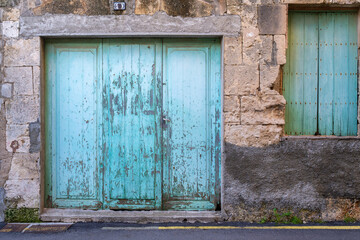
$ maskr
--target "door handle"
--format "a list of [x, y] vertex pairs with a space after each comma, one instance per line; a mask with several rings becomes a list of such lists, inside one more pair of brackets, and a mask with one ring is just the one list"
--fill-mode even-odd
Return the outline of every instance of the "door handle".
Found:
[[163, 118], [163, 121], [167, 122], [171, 122], [171, 120], [166, 118]]

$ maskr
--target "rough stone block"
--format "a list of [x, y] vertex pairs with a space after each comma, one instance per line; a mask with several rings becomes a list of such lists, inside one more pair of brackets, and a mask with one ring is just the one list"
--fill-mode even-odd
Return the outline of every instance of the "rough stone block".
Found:
[[20, 0], [1, 0], [0, 3], [0, 7], [12, 7], [17, 5], [18, 3], [19, 5]]
[[20, 17], [20, 9], [16, 8], [11, 8], [6, 10], [5, 10], [3, 14], [2, 19], [4, 21], [18, 21]]
[[244, 95], [255, 94], [259, 86], [259, 72], [258, 65], [246, 65], [236, 66], [227, 65], [225, 68], [224, 91], [225, 95]]
[[[74, 0], [70, 1], [68, 0], [64, 1], [54, 0], [45, 0], [47, 1], [41, 0], [43, 1], [37, 1], [41, 3], [38, 7], [32, 9], [35, 15], [43, 15], [47, 13], [54, 14], [68, 14], [89, 15], [106, 15], [110, 13], [109, 0]], [[37, 5], [36, 3], [35, 1], [35, 5]]]
[[5, 83], [0, 85], [1, 89], [1, 97], [6, 98], [11, 98], [12, 96], [12, 88], [13, 88], [12, 84], [8, 83]]
[[28, 180], [39, 179], [40, 176], [39, 171], [39, 166], [40, 154], [38, 153], [31, 154], [19, 153], [15, 153], [12, 160], [11, 168], [9, 174], [9, 180]]
[[40, 182], [38, 178], [31, 180], [7, 180], [4, 187], [6, 194], [6, 202], [9, 207], [15, 207], [22, 208], [20, 207], [33, 208], [39, 208], [40, 196]]
[[230, 5], [230, 7], [228, 4], [227, 9], [227, 14], [232, 15], [240, 15], [241, 11], [241, 7], [239, 6], [234, 5]]
[[241, 37], [224, 37], [224, 64], [228, 65], [235, 64], [242, 64], [242, 41]]
[[273, 46], [273, 36], [269, 35], [262, 35], [264, 36], [260, 36], [261, 42], [260, 52], [261, 60], [266, 62], [267, 63], [272, 64], [274, 61]]
[[225, 123], [236, 123], [240, 124], [240, 100], [238, 96], [234, 96], [232, 95], [230, 96], [224, 96], [224, 120]]
[[258, 28], [254, 27], [243, 28], [243, 63], [246, 64], [250, 65], [256, 63], [258, 63], [260, 58], [260, 45], [261, 41], [260, 40]]
[[263, 95], [261, 96], [243, 96], [241, 99], [241, 124], [245, 125], [246, 124], [260, 125], [259, 124], [265, 125], [269, 124], [270, 125], [281, 125], [285, 124], [285, 107], [286, 101], [282, 95]]
[[[327, 0], [283, 0], [284, 3], [289, 4], [316, 4], [323, 3]], [[333, 3], [334, 3], [334, 0], [332, 0], [328, 2]], [[338, 2], [340, 1], [335, 1]]]
[[246, 28], [258, 26], [258, 16], [257, 12], [258, 6], [257, 4], [242, 4], [241, 6], [241, 10], [240, 17], [241, 15], [242, 25], [244, 29]]
[[285, 35], [275, 35], [274, 37], [274, 41], [276, 45], [276, 54], [277, 64], [282, 65], [284, 65], [286, 62], [286, 40]]
[[249, 5], [254, 4], [259, 4], [263, 2], [263, 0], [242, 0], [242, 3], [245, 4]]
[[226, 95], [228, 96], [224, 96], [224, 102], [223, 107], [225, 112], [230, 112], [235, 110], [239, 110], [240, 108], [240, 100], [239, 96], [233, 95]]
[[4, 66], [40, 66], [40, 38], [36, 37], [31, 39], [20, 39], [18, 40], [12, 39], [6, 42], [4, 49]]
[[214, 11], [215, 7], [214, 3], [210, 3], [205, 1], [199, 0], [184, 0], [180, 1], [174, 0], [162, 0], [161, 9], [169, 15], [171, 16], [192, 17], [201, 17], [208, 16], [212, 15], [213, 10]]
[[[2, 158], [0, 161], [0, 186], [4, 186], [5, 183], [8, 178], [8, 176], [11, 166], [12, 157], [12, 153], [7, 152], [6, 147], [4, 146], [4, 151], [3, 149], [0, 153], [2, 157]], [[5, 146], [6, 143], [5, 141], [4, 142], [3, 140]], [[4, 135], [4, 140], [5, 138], [5, 136]], [[3, 134], [5, 135], [7, 134]]]
[[240, 111], [234, 111], [230, 112], [225, 112], [223, 113], [224, 119], [224, 123], [231, 124], [240, 124], [241, 120], [241, 118]]
[[17, 38], [19, 35], [19, 22], [17, 21], [4, 21], [2, 24], [2, 29], [3, 37], [8, 38]]
[[30, 143], [30, 147], [29, 152], [31, 153], [40, 152], [41, 142], [40, 135], [41, 125], [40, 127], [40, 122], [29, 123], [29, 129]]
[[30, 67], [7, 67], [9, 68], [5, 68], [5, 82], [9, 82], [14, 83], [14, 94], [17, 95], [32, 95], [33, 93], [33, 83], [32, 68]]
[[141, 14], [152, 15], [155, 13], [160, 10], [161, 1], [159, 0], [138, 0], [136, 1], [135, 2], [135, 14]]
[[215, 14], [218, 15], [224, 15], [226, 12], [227, 8], [226, 4], [227, 0], [218, 0], [218, 4], [215, 9]]
[[39, 6], [41, 5], [41, 1], [39, 0], [28, 0], [27, 3], [27, 8], [30, 9], [34, 9], [34, 8]]
[[286, 34], [287, 28], [287, 6], [285, 5], [260, 5], [258, 8], [258, 20], [260, 32], [260, 34], [273, 34], [271, 35], [280, 34]]
[[33, 69], [33, 83], [34, 91], [33, 91], [35, 95], [39, 95], [39, 96], [41, 95], [40, 88], [40, 84], [41, 74], [40, 67], [38, 66], [34, 66]]
[[3, 109], [4, 102], [5, 102], [3, 98], [0, 98], [0, 113]]
[[40, 106], [39, 97], [37, 96], [27, 97], [29, 96], [19, 97], [15, 98], [11, 101], [7, 101], [5, 105], [6, 111], [6, 118], [8, 122], [8, 124], [17, 125], [27, 124], [32, 122], [36, 122], [40, 117]]
[[228, 0], [226, 1], [227, 7], [227, 14], [229, 14], [240, 15], [241, 13], [241, 8], [242, 0]]
[[277, 95], [279, 92], [281, 87], [280, 86], [281, 77], [280, 74], [280, 66], [278, 65], [273, 66], [265, 64], [261, 64], [260, 67], [260, 86], [261, 92], [265, 93], [266, 94], [273, 94]]
[[6, 148], [8, 152], [11, 152], [16, 153], [14, 152], [28, 153], [30, 148], [30, 143], [29, 130], [27, 125], [7, 125], [6, 130]]
[[251, 47], [245, 48], [243, 50], [243, 63], [249, 65], [251, 65], [259, 62], [260, 60], [260, 45], [258, 42], [256, 45]]
[[[270, 5], [274, 3], [274, 1], [274, 0], [261, 0], [261, 4], [266, 5]], [[283, 0], [276, 0], [275, 1], [279, 1], [278, 2]]]
[[260, 42], [259, 31], [259, 29], [255, 27], [251, 26], [247, 27], [244, 27], [242, 31], [243, 35], [243, 46], [244, 48], [248, 48], [253, 46], [258, 42]]
[[225, 142], [228, 143], [239, 146], [256, 147], [262, 147], [278, 143], [280, 140], [283, 131], [282, 127], [275, 125], [264, 125], [266, 126], [260, 125], [225, 125]]
[[[0, 63], [4, 62], [3, 61], [3, 53], [4, 52], [0, 51]], [[4, 40], [3, 42], [2, 37], [0, 37], [0, 49], [3, 49], [3, 44]], [[0, 71], [0, 79], [2, 77], [2, 73]], [[2, 32], [1, 25], [0, 23], [0, 32]]]

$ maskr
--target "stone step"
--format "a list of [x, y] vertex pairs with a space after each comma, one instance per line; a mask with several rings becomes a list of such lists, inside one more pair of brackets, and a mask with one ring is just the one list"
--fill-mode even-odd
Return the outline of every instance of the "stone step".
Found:
[[225, 221], [221, 216], [221, 212], [213, 211], [123, 211], [101, 210], [90, 210], [68, 209], [51, 209], [49, 208], [44, 210], [40, 217], [42, 221], [49, 222], [115, 222], [138, 223], [153, 223], [176, 222], [201, 222], [203, 223]]

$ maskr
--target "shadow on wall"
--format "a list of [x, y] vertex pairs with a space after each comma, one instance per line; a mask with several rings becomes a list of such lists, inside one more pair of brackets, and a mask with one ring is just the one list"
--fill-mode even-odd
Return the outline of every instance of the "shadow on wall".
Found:
[[359, 206], [360, 192], [360, 140], [354, 139], [350, 140], [328, 139], [315, 140], [303, 139], [291, 139], [283, 141], [278, 144], [262, 148], [248, 147], [242, 147], [229, 143], [225, 143], [226, 158], [223, 165], [224, 171], [223, 177], [224, 185], [224, 210], [230, 216], [230, 220], [258, 221], [275, 208], [279, 209], [290, 210], [298, 214], [304, 219], [343, 220], [345, 215], [351, 210], [356, 219], [360, 219], [360, 210]]

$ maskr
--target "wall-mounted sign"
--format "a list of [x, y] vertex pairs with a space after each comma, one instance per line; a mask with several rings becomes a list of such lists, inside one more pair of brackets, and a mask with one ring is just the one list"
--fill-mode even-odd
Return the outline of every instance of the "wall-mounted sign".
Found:
[[124, 2], [114, 2], [114, 10], [117, 11], [122, 10], [126, 10], [126, 3]]

